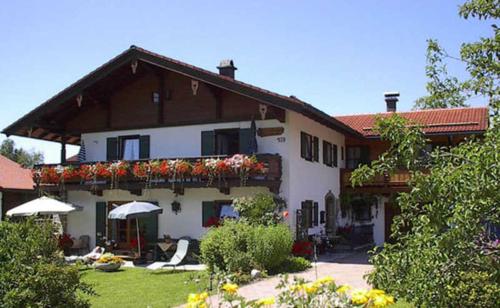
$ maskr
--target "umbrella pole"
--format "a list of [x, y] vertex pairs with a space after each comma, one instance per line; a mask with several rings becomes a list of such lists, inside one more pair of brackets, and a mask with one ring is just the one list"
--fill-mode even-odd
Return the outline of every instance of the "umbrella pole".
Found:
[[138, 248], [139, 258], [141, 258], [141, 250], [140, 246], [141, 246], [140, 240], [139, 227], [138, 218], [136, 218], [136, 222], [137, 238]]

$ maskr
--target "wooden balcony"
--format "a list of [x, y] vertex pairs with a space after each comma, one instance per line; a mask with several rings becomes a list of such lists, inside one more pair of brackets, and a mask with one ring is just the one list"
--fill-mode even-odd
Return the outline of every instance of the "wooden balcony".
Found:
[[[277, 154], [256, 154], [257, 160], [265, 165], [266, 173], [259, 175], [250, 175], [243, 185], [241, 179], [238, 175], [230, 174], [223, 177], [216, 177], [210, 183], [208, 177], [200, 176], [187, 176], [181, 179], [164, 178], [160, 177], [152, 179], [148, 184], [144, 179], [140, 179], [129, 173], [125, 176], [119, 178], [117, 187], [111, 188], [111, 180], [101, 179], [94, 181], [83, 180], [79, 178], [65, 180], [64, 185], [60, 184], [47, 184], [43, 183], [39, 185], [40, 189], [54, 193], [59, 193], [65, 190], [70, 191], [80, 190], [89, 191], [94, 194], [101, 195], [104, 190], [116, 189], [127, 190], [134, 194], [138, 195], [142, 195], [142, 189], [172, 189], [176, 194], [183, 195], [185, 188], [200, 188], [211, 187], [219, 189], [223, 194], [230, 194], [230, 189], [234, 187], [268, 187], [271, 192], [278, 193], [281, 184], [282, 168], [282, 163], [281, 156]], [[77, 168], [83, 165], [92, 165], [99, 162], [87, 162], [83, 163], [73, 162], [69, 162], [64, 164], [48, 164], [35, 166], [37, 168], [63, 166], [72, 166]], [[203, 159], [212, 157], [191, 157], [189, 158], [164, 158], [167, 159], [178, 159], [187, 161], [192, 164]], [[127, 161], [131, 167], [137, 162], [148, 161], [148, 160]], [[215, 156], [212, 158], [227, 158], [224, 156]]]
[[377, 176], [371, 181], [361, 186], [352, 187], [350, 179], [353, 170], [349, 169], [341, 169], [341, 188], [343, 191], [356, 192], [384, 193], [388, 193], [408, 190], [407, 182], [410, 180], [410, 175], [409, 171], [405, 170], [398, 170], [391, 174], [386, 175], [382, 176]]

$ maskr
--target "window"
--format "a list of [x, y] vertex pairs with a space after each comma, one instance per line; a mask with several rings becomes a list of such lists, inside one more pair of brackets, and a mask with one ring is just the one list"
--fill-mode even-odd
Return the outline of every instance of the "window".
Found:
[[251, 145], [256, 143], [251, 139], [256, 138], [251, 129], [227, 129], [207, 131], [201, 131], [201, 153], [203, 156], [218, 155], [232, 155], [240, 153], [243, 154], [250, 154], [255, 153], [257, 149]]
[[124, 137], [120, 137], [120, 141], [121, 143], [120, 147], [121, 151], [120, 159], [127, 160], [138, 160], [139, 158], [139, 136], [126, 136]]
[[301, 157], [309, 161], [312, 161], [313, 157], [313, 149], [312, 151], [313, 145], [313, 140], [312, 136], [306, 133], [302, 132], [301, 133]]
[[341, 160], [343, 161], [345, 156], [344, 152], [344, 148], [345, 147], [341, 146]]
[[313, 202], [309, 200], [307, 201], [303, 201], [301, 205], [302, 215], [302, 224], [305, 229], [313, 227]]
[[217, 201], [206, 201], [202, 202], [202, 227], [210, 227], [218, 224], [221, 219], [228, 218], [239, 218], [239, 213], [235, 212], [231, 200], [221, 200]]
[[126, 160], [131, 160], [146, 159], [150, 158], [150, 135], [130, 135], [128, 136], [124, 136], [107, 138], [106, 143], [106, 158], [108, 161], [119, 160], [123, 159]]
[[239, 153], [240, 148], [239, 143], [239, 129], [229, 129], [225, 130], [215, 130], [215, 155], [233, 155]]
[[351, 202], [352, 210], [353, 208], [354, 217], [356, 221], [370, 221], [371, 219], [371, 206], [366, 200], [360, 199], [356, 199]]
[[328, 166], [332, 167], [333, 165], [333, 149], [332, 144], [326, 141], [323, 141], [323, 163]]
[[349, 169], [353, 169], [357, 168], [360, 164], [367, 164], [370, 162], [369, 159], [369, 148], [366, 146], [354, 146], [350, 147], [347, 147], [347, 168]]
[[301, 132], [301, 157], [309, 161], [314, 161], [318, 162], [319, 160], [319, 138], [314, 136], [312, 136], [304, 132]]

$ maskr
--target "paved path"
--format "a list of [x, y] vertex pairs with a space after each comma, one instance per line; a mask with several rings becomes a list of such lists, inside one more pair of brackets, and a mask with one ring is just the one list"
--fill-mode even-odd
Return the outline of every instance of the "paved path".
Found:
[[[368, 264], [366, 252], [357, 252], [355, 253], [335, 254], [330, 256], [324, 257], [320, 259], [316, 266], [304, 272], [296, 274], [291, 274], [290, 277], [295, 276], [301, 277], [307, 280], [311, 281], [316, 279], [316, 271], [318, 278], [325, 276], [332, 276], [337, 284], [347, 284], [355, 288], [370, 288], [363, 277], [366, 273], [372, 270], [372, 266]], [[249, 284], [240, 288], [238, 293], [248, 299], [254, 299], [277, 295], [279, 290], [274, 289], [279, 282], [279, 277], [276, 276]], [[209, 298], [213, 306], [217, 307], [219, 298], [215, 295]]]

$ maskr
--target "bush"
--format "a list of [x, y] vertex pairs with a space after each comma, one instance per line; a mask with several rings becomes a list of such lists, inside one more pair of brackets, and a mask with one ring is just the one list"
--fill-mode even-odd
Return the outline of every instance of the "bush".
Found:
[[80, 293], [92, 294], [93, 292], [90, 287], [80, 281], [80, 275], [77, 267], [65, 265], [62, 252], [57, 249], [58, 244], [57, 240], [53, 235], [53, 226], [49, 223], [38, 223], [31, 219], [17, 223], [5, 221], [0, 223], [0, 307], [89, 307], [89, 302], [81, 297]]
[[291, 233], [288, 227], [283, 224], [277, 224], [279, 225], [264, 227], [266, 226], [259, 226], [254, 229], [253, 250], [253, 256], [257, 264], [261, 266], [268, 271], [273, 271], [284, 262], [291, 252], [293, 241]]
[[240, 220], [251, 224], [262, 225], [275, 225], [283, 221], [283, 215], [280, 213], [286, 206], [285, 202], [280, 198], [267, 194], [260, 193], [250, 197], [242, 197], [234, 200], [234, 209], [240, 214]]
[[286, 225], [281, 224], [274, 226], [257, 226], [251, 225], [245, 222], [229, 221], [225, 221], [222, 226], [210, 230], [201, 241], [200, 249], [202, 261], [207, 265], [210, 271], [220, 271], [232, 273], [249, 273], [254, 267], [263, 270], [270, 271], [274, 270], [284, 262], [291, 251], [291, 247], [293, 242], [291, 233]]
[[254, 228], [245, 223], [240, 223], [233, 221], [225, 221], [223, 225], [217, 228], [212, 228], [202, 239], [200, 246], [201, 259], [208, 267], [209, 271], [214, 271], [219, 270], [225, 272], [230, 272], [234, 273], [241, 272], [249, 272], [252, 268], [254, 264], [251, 253], [252, 249], [251, 244], [253, 240], [253, 234]]
[[447, 286], [448, 290], [448, 296], [450, 300], [449, 306], [458, 307], [496, 307], [500, 301], [500, 284], [497, 282], [493, 282], [489, 274], [485, 272], [463, 272], [460, 276], [460, 281], [456, 282], [454, 286]]
[[271, 272], [271, 274], [282, 273], [295, 273], [304, 271], [310, 268], [312, 263], [308, 260], [302, 257], [288, 256], [285, 261], [280, 264], [275, 270]]

